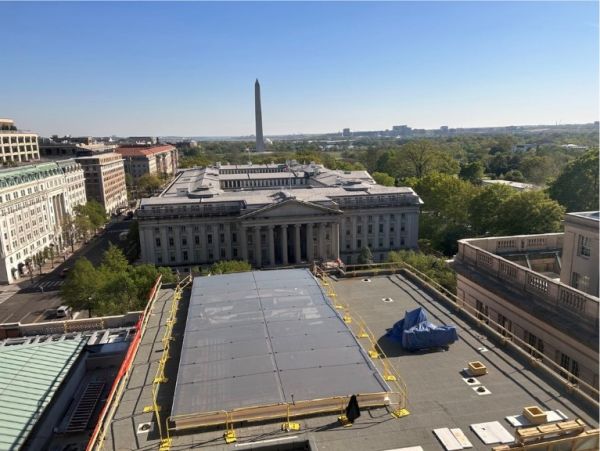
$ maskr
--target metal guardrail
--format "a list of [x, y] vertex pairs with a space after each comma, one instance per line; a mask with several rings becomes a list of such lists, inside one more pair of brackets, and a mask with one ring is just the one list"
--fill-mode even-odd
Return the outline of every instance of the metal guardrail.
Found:
[[600, 391], [590, 384], [584, 381], [567, 370], [496, 321], [486, 317], [473, 306], [466, 302], [425, 274], [408, 264], [403, 262], [362, 265], [348, 265], [344, 271], [345, 275], [356, 275], [364, 271], [390, 271], [394, 269], [398, 272], [406, 271], [424, 284], [428, 285], [452, 304], [457, 311], [462, 312], [503, 343], [513, 346], [515, 350], [525, 354], [533, 366], [540, 367], [566, 387], [567, 391], [577, 394], [596, 408], [600, 407]]
[[157, 371], [152, 384], [152, 405], [144, 408], [145, 412], [153, 411], [155, 416], [160, 438], [159, 451], [169, 451], [172, 441], [169, 433], [168, 422], [168, 417], [164, 426], [160, 413], [161, 407], [158, 403], [158, 392], [160, 384], [168, 381], [165, 372], [165, 367], [167, 362], [170, 357], [170, 344], [172, 340], [172, 332], [177, 320], [176, 316], [183, 290], [192, 282], [192, 276], [188, 275], [178, 283], [175, 289], [168, 318], [166, 322], [166, 328], [162, 339], [163, 349], [158, 365]]
[[[348, 304], [342, 303], [334, 289], [328, 274], [319, 267], [315, 265], [313, 269], [315, 276], [321, 280], [328, 297], [333, 303], [334, 308], [344, 311], [343, 320], [358, 339], [368, 339], [368, 353], [376, 367], [376, 362], [381, 363], [382, 374], [385, 381], [394, 387], [394, 392], [400, 394], [400, 401], [398, 407], [395, 412], [399, 417], [407, 414], [408, 394], [407, 387], [396, 368], [391, 364], [389, 359], [383, 350], [379, 345], [375, 336], [361, 316], [356, 312], [352, 312]], [[403, 411], [402, 415], [399, 414]]]

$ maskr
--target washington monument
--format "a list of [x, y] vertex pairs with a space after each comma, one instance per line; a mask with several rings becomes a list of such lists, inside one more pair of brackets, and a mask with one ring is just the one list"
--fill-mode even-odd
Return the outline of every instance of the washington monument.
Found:
[[256, 152], [264, 152], [265, 148], [263, 136], [262, 119], [261, 103], [260, 90], [260, 85], [258, 79], [256, 79], [255, 86], [255, 107], [256, 129]]

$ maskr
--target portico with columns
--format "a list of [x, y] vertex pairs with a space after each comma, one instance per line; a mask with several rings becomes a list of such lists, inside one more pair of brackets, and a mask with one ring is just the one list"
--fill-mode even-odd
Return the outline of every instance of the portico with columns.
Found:
[[242, 243], [246, 243], [246, 252], [243, 252], [242, 257], [257, 267], [296, 265], [304, 263], [310, 263], [316, 260], [335, 260], [339, 258], [339, 232], [341, 211], [334, 209], [290, 199], [280, 204], [275, 204], [241, 217], [240, 227], [242, 231]]
[[[319, 177], [318, 184], [326, 186], [313, 186], [309, 184], [296, 184], [285, 188], [267, 188], [259, 184], [256, 189], [224, 189], [220, 179], [220, 167], [203, 169], [189, 169], [180, 173], [168, 188], [158, 196], [143, 199], [137, 212], [140, 238], [141, 260], [150, 264], [188, 267], [211, 264], [223, 260], [244, 260], [259, 268], [312, 264], [316, 261], [342, 261], [349, 264], [358, 263], [363, 248], [369, 248], [375, 261], [384, 261], [391, 250], [416, 249], [418, 237], [418, 219], [421, 200], [410, 187], [385, 187], [360, 179], [344, 180], [344, 173], [329, 173], [323, 168], [309, 177]], [[248, 166], [232, 168], [225, 167], [225, 175], [237, 174], [240, 180], [255, 182], [266, 173], [272, 174], [275, 168]], [[278, 168], [282, 173], [297, 176], [301, 172]]]

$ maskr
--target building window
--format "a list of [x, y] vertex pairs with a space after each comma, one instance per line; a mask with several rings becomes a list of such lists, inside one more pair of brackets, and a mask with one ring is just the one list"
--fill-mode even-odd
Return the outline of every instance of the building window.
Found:
[[156, 247], [161, 247], [161, 240], [160, 238], [156, 238], [155, 241]]
[[541, 357], [544, 351], [544, 341], [528, 331], [524, 331], [524, 336], [525, 342], [529, 344], [533, 348], [537, 349], [540, 355], [538, 356], [534, 350], [530, 349], [529, 348], [529, 352], [535, 357]]
[[362, 230], [362, 229], [361, 225], [358, 225], [357, 228], [357, 233], [360, 234]]
[[232, 241], [233, 243], [237, 243], [237, 235], [234, 231], [232, 234]]
[[368, 233], [371, 234], [372, 232], [372, 226], [370, 223], [368, 226]]
[[220, 235], [220, 243], [222, 243], [222, 245], [225, 241], [225, 236], [222, 232]]
[[208, 234], [207, 237], [207, 242], [208, 244], [212, 244], [212, 234]]
[[586, 257], [591, 257], [592, 240], [590, 237], [579, 235], [578, 242], [578, 255]]
[[188, 251], [183, 251], [183, 259], [184, 261], [188, 261]]
[[195, 244], [198, 245], [200, 244], [200, 238], [197, 234], [195, 237]]
[[169, 246], [174, 246], [174, 241], [173, 237], [169, 237]]
[[187, 246], [187, 240], [184, 236], [182, 239], [182, 244], [183, 246]]
[[590, 280], [589, 276], [583, 276], [577, 272], [573, 272], [572, 274], [571, 281], [571, 286], [576, 289], [583, 291], [587, 291], [589, 288]]
[[379, 226], [379, 233], [383, 233], [384, 230], [383, 229], [384, 225], [380, 223]]

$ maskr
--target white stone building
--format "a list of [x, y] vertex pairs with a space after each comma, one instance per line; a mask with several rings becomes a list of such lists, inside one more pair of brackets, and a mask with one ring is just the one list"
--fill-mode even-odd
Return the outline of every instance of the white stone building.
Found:
[[73, 160], [41, 163], [0, 170], [0, 283], [11, 283], [21, 278], [28, 273], [27, 261], [46, 247], [53, 247], [59, 252], [63, 247], [61, 224], [65, 215], [73, 213], [73, 208], [86, 202], [84, 175], [81, 166]]
[[161, 195], [142, 200], [138, 213], [142, 261], [159, 265], [189, 266], [233, 259], [245, 260], [258, 267], [308, 263], [317, 260], [342, 260], [346, 263], [357, 263], [361, 249], [370, 248], [375, 261], [383, 261], [390, 250], [417, 248], [419, 210], [422, 202], [412, 189], [403, 187], [386, 187], [377, 185], [366, 171], [333, 171], [316, 164], [302, 165], [291, 163], [278, 165], [219, 165], [209, 168], [183, 170]]
[[[598, 283], [598, 212], [567, 214], [565, 233], [468, 239], [460, 240], [458, 253], [452, 265], [457, 272], [457, 296], [474, 310], [483, 322], [502, 328], [533, 348], [532, 356], [543, 361], [550, 360], [564, 369], [566, 378], [578, 384], [576, 377], [598, 389], [599, 367], [598, 331], [599, 321], [599, 298], [593, 295], [593, 283]], [[568, 224], [582, 219], [595, 222], [595, 241], [582, 240], [586, 245], [582, 247], [581, 233], [574, 233]], [[590, 274], [586, 286], [589, 292], [560, 280], [573, 280], [573, 271], [581, 275], [577, 280], [581, 283], [584, 274]], [[593, 236], [593, 227], [588, 226], [582, 236]]]
[[26, 162], [40, 159], [38, 143], [38, 135], [33, 133], [18, 130], [11, 119], [0, 119], [0, 164], [12, 162]]

